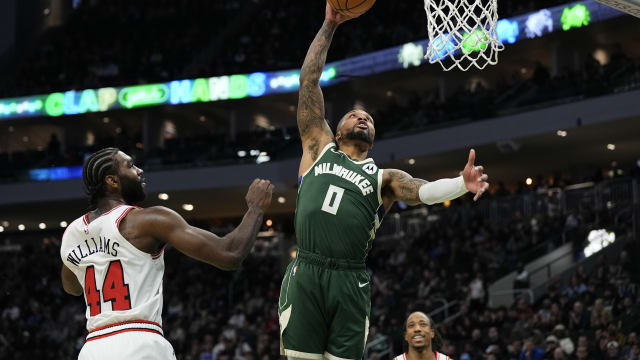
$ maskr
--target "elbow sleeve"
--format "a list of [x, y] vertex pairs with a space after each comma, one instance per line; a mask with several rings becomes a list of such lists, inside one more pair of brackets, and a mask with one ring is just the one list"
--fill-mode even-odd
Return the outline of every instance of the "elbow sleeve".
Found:
[[428, 205], [432, 205], [437, 203], [441, 203], [448, 200], [452, 200], [463, 195], [468, 191], [464, 183], [462, 176], [451, 179], [442, 179], [422, 185], [419, 190], [419, 197], [422, 202]]

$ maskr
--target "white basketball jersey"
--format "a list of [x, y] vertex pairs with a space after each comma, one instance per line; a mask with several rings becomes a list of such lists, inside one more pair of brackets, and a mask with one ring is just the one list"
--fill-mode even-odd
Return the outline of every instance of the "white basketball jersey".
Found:
[[[436, 352], [436, 360], [451, 360], [451, 358], [446, 355]], [[406, 352], [395, 357], [393, 360], [409, 360], [407, 355]]]
[[156, 332], [163, 336], [161, 315], [163, 303], [162, 290], [164, 267], [163, 251], [152, 255], [139, 250], [125, 239], [119, 231], [119, 223], [135, 206], [119, 205], [89, 223], [88, 214], [70, 223], [63, 236], [60, 255], [64, 263], [76, 276], [83, 289], [87, 307], [86, 311], [88, 336], [87, 341], [126, 331], [138, 331]]

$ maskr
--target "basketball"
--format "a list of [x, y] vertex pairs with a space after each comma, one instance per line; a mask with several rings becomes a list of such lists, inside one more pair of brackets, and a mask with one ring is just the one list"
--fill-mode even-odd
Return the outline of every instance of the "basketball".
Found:
[[376, 0], [328, 0], [329, 3], [334, 10], [342, 14], [349, 16], [360, 16], [371, 8], [374, 4]]

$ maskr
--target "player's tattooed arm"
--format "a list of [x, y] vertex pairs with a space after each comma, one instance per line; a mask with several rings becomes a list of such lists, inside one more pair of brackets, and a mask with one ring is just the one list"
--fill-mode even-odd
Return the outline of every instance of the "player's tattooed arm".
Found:
[[333, 135], [325, 119], [325, 109], [322, 91], [319, 84], [323, 69], [326, 61], [327, 53], [331, 43], [333, 35], [339, 24], [326, 19], [312, 43], [307, 53], [301, 70], [300, 79], [300, 85], [297, 118], [298, 125], [303, 145], [303, 150], [309, 154], [314, 161], [316, 159], [321, 148], [332, 140]]
[[419, 194], [419, 190], [421, 186], [427, 183], [427, 181], [422, 179], [412, 177], [411, 175], [403, 171], [394, 169], [385, 169], [383, 173], [383, 189], [382, 193], [385, 204], [385, 208], [389, 208], [394, 201], [402, 201], [410, 205], [417, 205], [422, 203]]

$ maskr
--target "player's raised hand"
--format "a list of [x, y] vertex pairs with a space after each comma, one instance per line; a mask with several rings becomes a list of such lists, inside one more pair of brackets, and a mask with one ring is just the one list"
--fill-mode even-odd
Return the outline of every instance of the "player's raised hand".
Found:
[[483, 173], [484, 170], [482, 166], [475, 166], [475, 150], [471, 148], [469, 155], [468, 161], [464, 169], [462, 174], [465, 184], [466, 188], [471, 192], [475, 194], [474, 201], [477, 201], [482, 195], [489, 187], [488, 179], [488, 175]]
[[334, 10], [331, 6], [328, 1], [327, 1], [325, 13], [325, 19], [328, 21], [333, 22], [337, 24], [341, 24], [346, 21], [354, 18], [358, 16], [348, 16], [340, 13]]
[[274, 186], [269, 180], [255, 179], [249, 188], [247, 194], [245, 198], [249, 208], [255, 207], [259, 207], [263, 211], [269, 207], [271, 203]]

